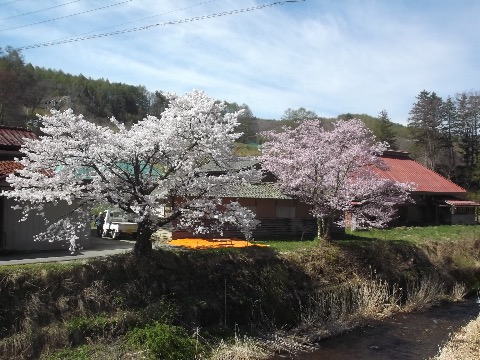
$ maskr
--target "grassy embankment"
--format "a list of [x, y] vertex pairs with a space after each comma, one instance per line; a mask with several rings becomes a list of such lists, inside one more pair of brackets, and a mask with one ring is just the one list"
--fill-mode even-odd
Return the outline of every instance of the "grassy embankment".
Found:
[[131, 255], [116, 256], [88, 261], [0, 267], [0, 357], [22, 359], [40, 358], [59, 359], [149, 358], [178, 359], [206, 358], [223, 359], [269, 357], [275, 350], [292, 352], [308, 349], [306, 345], [358, 325], [369, 318], [387, 316], [393, 312], [420, 310], [437, 302], [461, 297], [465, 291], [477, 291], [480, 287], [480, 228], [462, 226], [413, 228], [353, 233], [320, 248], [317, 241], [291, 242], [269, 242], [269, 248], [223, 249], [196, 251], [174, 250], [157, 250], [147, 259], [138, 259]]

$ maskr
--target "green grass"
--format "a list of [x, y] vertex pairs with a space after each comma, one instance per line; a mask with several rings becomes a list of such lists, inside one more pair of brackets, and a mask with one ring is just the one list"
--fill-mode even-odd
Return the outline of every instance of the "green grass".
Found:
[[406, 241], [415, 243], [425, 241], [444, 241], [458, 239], [476, 239], [480, 237], [480, 226], [450, 225], [441, 225], [439, 226], [417, 227], [400, 227], [388, 229], [378, 229], [355, 231], [348, 232], [347, 237], [345, 238], [364, 240], [370, 239], [385, 240]]
[[197, 344], [195, 339], [190, 336], [184, 328], [158, 322], [153, 323], [142, 328], [137, 328], [129, 332], [126, 336], [128, 344], [141, 350], [147, 349], [148, 357], [150, 359], [179, 360], [184, 360], [195, 359], [199, 354], [201, 346]]
[[234, 153], [238, 156], [249, 157], [262, 155], [259, 149], [257, 144], [253, 144], [235, 143], [234, 148]]
[[[377, 229], [353, 231], [349, 231], [342, 237], [333, 241], [333, 243], [340, 243], [344, 244], [375, 240], [382, 241], [404, 241], [412, 243], [419, 243], [427, 241], [471, 240], [480, 238], [480, 226], [476, 225], [472, 226], [460, 225], [443, 225], [439, 226], [417, 227], [400, 227], [388, 229]], [[255, 242], [267, 245], [274, 250], [282, 252], [288, 251], [305, 250], [315, 248], [319, 246], [319, 240], [313, 240], [296, 241], [290, 240], [273, 240], [269, 241], [264, 240]]]
[[91, 345], [84, 345], [71, 349], [62, 349], [58, 350], [51, 355], [46, 358], [49, 360], [88, 360], [92, 359], [95, 352], [95, 347]]
[[277, 240], [267, 241], [263, 240], [261, 241], [255, 241], [255, 243], [264, 244], [268, 245], [272, 249], [280, 252], [293, 251], [303, 249], [307, 250], [313, 248], [319, 247], [319, 240], [306, 240], [302, 241], [288, 240]]

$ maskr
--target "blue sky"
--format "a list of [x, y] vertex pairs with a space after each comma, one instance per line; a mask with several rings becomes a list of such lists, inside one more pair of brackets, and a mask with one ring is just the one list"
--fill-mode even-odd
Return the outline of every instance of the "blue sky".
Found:
[[[274, 5], [255, 10], [251, 8], [275, 3], [275, 0], [102, 0], [0, 0], [0, 47], [10, 46], [19, 48], [71, 38], [86, 37], [118, 31], [118, 35], [102, 37], [21, 50], [26, 62], [72, 74], [135, 85], [144, 85], [148, 90], [184, 93], [194, 89], [204, 90], [212, 97], [249, 106], [256, 117], [279, 120], [286, 109], [303, 107], [325, 117], [335, 117], [342, 113], [365, 113], [376, 117], [384, 108], [394, 122], [405, 124], [417, 94], [423, 90], [434, 91], [442, 97], [453, 96], [460, 92], [480, 90], [480, 20], [480, 0], [309, 0]], [[223, 16], [186, 22], [181, 20], [226, 12]], [[125, 31], [160, 24], [144, 30]], [[253, 10], [237, 13], [232, 11], [249, 8]]]

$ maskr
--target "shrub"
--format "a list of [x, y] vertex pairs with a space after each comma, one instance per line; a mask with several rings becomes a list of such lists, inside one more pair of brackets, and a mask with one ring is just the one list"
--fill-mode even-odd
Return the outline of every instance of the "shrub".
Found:
[[146, 349], [151, 359], [178, 360], [187, 360], [194, 359], [197, 353], [198, 345], [194, 339], [189, 337], [185, 329], [181, 327], [155, 322], [145, 327], [134, 329], [127, 334], [127, 340], [130, 345], [141, 348]]
[[56, 351], [56, 352], [48, 357], [49, 360], [88, 360], [92, 359], [93, 349], [88, 345], [84, 345], [73, 349], [64, 349]]

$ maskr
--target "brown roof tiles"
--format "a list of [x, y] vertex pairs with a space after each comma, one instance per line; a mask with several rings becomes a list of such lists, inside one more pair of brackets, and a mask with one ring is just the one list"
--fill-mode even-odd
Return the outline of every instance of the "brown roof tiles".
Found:
[[29, 130], [23, 128], [11, 127], [0, 127], [0, 148], [9, 149], [19, 149], [24, 142], [23, 138], [35, 138], [37, 137], [34, 133]]
[[23, 166], [19, 163], [13, 160], [0, 160], [0, 178], [3, 178], [8, 175], [20, 169], [22, 169]]

